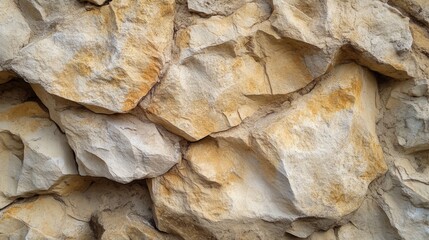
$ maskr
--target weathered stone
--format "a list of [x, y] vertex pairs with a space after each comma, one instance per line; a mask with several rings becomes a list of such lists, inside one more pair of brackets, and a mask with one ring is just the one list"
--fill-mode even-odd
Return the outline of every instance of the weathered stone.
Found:
[[407, 153], [425, 150], [429, 150], [429, 114], [428, 85], [428, 81], [425, 79], [418, 81], [409, 81], [397, 84], [392, 87], [393, 89], [386, 106], [393, 116], [387, 116], [386, 119], [389, 125], [394, 124], [396, 129], [396, 140], [399, 145], [402, 146]]
[[169, 54], [173, 31], [174, 0], [146, 1], [127, 0], [125, 1], [113, 1], [105, 6], [86, 11], [83, 5], [72, 15], [67, 15], [46, 24], [55, 24], [55, 31], [43, 38], [35, 41], [19, 52], [17, 57], [12, 60], [11, 67], [15, 72], [31, 83], [39, 84], [52, 94], [80, 103], [97, 112], [125, 112], [131, 110], [158, 80], [158, 76]]
[[[356, 210], [362, 202], [370, 182], [385, 172], [386, 168], [375, 131], [376, 108], [375, 103], [377, 89], [374, 79], [368, 71], [353, 64], [337, 67], [316, 89], [292, 103], [290, 109], [282, 109], [263, 118], [250, 125], [243, 125], [244, 131], [239, 128], [232, 132], [216, 135], [217, 140], [208, 139], [190, 145], [183, 162], [165, 175], [151, 180], [151, 189], [154, 202], [157, 225], [161, 230], [178, 234], [188, 239], [194, 239], [211, 237], [218, 238], [235, 238], [244, 234], [249, 238], [257, 238], [278, 239], [286, 232], [299, 237], [306, 237], [316, 230], [329, 227], [337, 221]], [[310, 223], [305, 218], [319, 218]], [[239, 131], [247, 132], [240, 138]]]
[[[5, 63], [7, 61], [13, 59], [21, 48], [28, 44], [30, 38], [31, 30], [25, 19], [22, 15], [14, 0], [4, 0], [0, 2], [0, 43], [1, 41], [0, 50], [0, 71], [1, 73], [1, 68]], [[0, 82], [2, 81], [2, 77], [0, 77]]]
[[72, 175], [77, 174], [73, 153], [67, 143], [65, 136], [60, 132], [55, 123], [49, 120], [49, 115], [35, 102], [27, 101], [22, 103], [28, 96], [28, 91], [18, 88], [13, 91], [9, 92], [8, 87], [13, 86], [17, 87], [20, 86], [12, 82], [1, 86], [5, 91], [0, 91], [0, 134], [0, 159], [2, 167], [0, 170], [1, 174], [0, 189], [1, 194], [12, 199], [17, 196], [31, 193], [37, 191], [45, 191], [61, 181], [66, 177]]
[[49, 109], [52, 117], [64, 131], [71, 147], [75, 152], [80, 174], [86, 176], [105, 177], [122, 183], [126, 183], [138, 179], [153, 177], [160, 175], [166, 172], [180, 160], [179, 139], [149, 121], [141, 119], [131, 114], [109, 115], [97, 114], [60, 98], [50, 95], [38, 86], [33, 86], [37, 94]]
[[307, 0], [303, 1], [299, 0], [273, 0], [274, 10], [270, 20], [281, 36], [295, 39], [312, 44], [333, 54], [342, 46], [351, 45], [355, 54], [347, 52], [347, 58], [353, 58], [361, 64], [386, 75], [398, 78], [406, 78], [410, 76], [416, 76], [418, 71], [416, 64], [410, 53], [413, 39], [409, 27], [408, 19], [401, 15], [399, 11], [380, 1], [355, 0], [339, 1], [327, 0], [323, 1]]
[[351, 219], [349, 223], [342, 226], [338, 229], [338, 240], [346, 240], [375, 239], [391, 239], [393, 240], [402, 238], [397, 234], [396, 229], [391, 226], [389, 220], [386, 215], [374, 199], [368, 197], [363, 203]]
[[[276, 96], [288, 94], [303, 88], [315, 78], [321, 76], [328, 68], [330, 59], [317, 49], [309, 45], [290, 40], [279, 39], [267, 33], [257, 32], [251, 41], [244, 39], [235, 39], [236, 43], [225, 43], [188, 58], [180, 65], [171, 66], [160, 84], [149, 98], [145, 99], [141, 105], [146, 111], [151, 120], [162, 125], [171, 131], [191, 141], [196, 141], [212, 133], [226, 130], [239, 124], [258, 110], [262, 106], [266, 105], [276, 99]], [[247, 49], [248, 44], [253, 46], [251, 52]]]
[[238, 0], [234, 1], [224, 0], [187, 0], [187, 2], [189, 10], [201, 13], [208, 15], [227, 15], [231, 14], [247, 2], [249, 2], [252, 0]]
[[[36, 198], [32, 201], [17, 203], [5, 209], [0, 212], [0, 238], [11, 239], [124, 239], [173, 239], [173, 237], [159, 232], [152, 226], [152, 214], [150, 210], [151, 202], [149, 194], [144, 182], [123, 185], [103, 180], [94, 180], [89, 188], [84, 191], [73, 192], [69, 196], [63, 197], [41, 196]], [[109, 218], [115, 218], [116, 228], [110, 227]]]
[[422, 22], [428, 27], [429, 27], [429, 3], [425, 0], [387, 0], [388, 3], [405, 11], [412, 16]]

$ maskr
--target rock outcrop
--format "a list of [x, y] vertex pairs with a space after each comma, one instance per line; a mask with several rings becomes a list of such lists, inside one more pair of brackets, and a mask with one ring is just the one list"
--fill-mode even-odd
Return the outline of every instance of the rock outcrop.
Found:
[[214, 239], [403, 240], [429, 240], [429, 2], [425, 0], [64, 0], [1, 0], [0, 5], [0, 239]]

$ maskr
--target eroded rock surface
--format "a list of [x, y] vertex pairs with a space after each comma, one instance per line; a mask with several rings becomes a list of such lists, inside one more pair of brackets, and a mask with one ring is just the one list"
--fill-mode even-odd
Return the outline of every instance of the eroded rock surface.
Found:
[[[83, 191], [76, 191], [65, 197], [39, 196], [29, 201], [17, 203], [7, 208], [0, 213], [0, 237], [8, 239], [124, 239], [177, 239], [173, 237], [158, 231], [153, 226], [152, 214], [150, 210], [151, 201], [145, 182], [137, 182], [126, 186], [105, 180], [93, 180], [89, 188]], [[115, 226], [110, 222], [113, 217]]]
[[409, 240], [429, 239], [429, 49], [429, 3], [424, 0], [183, 0], [2, 0], [0, 6], [0, 239], [210, 239]]
[[[68, 144], [64, 134], [63, 135], [53, 121], [49, 120], [49, 114], [41, 108], [38, 103], [26, 99], [31, 96], [31, 90], [27, 89], [21, 84], [16, 84], [12, 82], [0, 86], [0, 159], [2, 167], [0, 170], [1, 173], [0, 190], [1, 195], [10, 199], [22, 195], [38, 191], [46, 191], [59, 182], [65, 177], [77, 174], [73, 153]], [[0, 207], [4, 207], [4, 203]]]
[[66, 100], [50, 95], [38, 86], [34, 86], [35, 91], [48, 108], [52, 117], [64, 131], [70, 145], [76, 156], [76, 161], [79, 167], [79, 174], [86, 176], [105, 177], [121, 183], [127, 183], [137, 179], [155, 177], [166, 172], [180, 160], [179, 138], [158, 127], [154, 124], [131, 114], [113, 115], [96, 114]]
[[[319, 228], [326, 228], [357, 209], [363, 201], [369, 183], [387, 170], [375, 131], [376, 109], [375, 101], [377, 92], [375, 80], [368, 71], [353, 64], [340, 66], [331, 74], [321, 81], [321, 85], [295, 102], [288, 108], [281, 109], [259, 120], [236, 131], [246, 132], [240, 137], [240, 133], [223, 135], [215, 135], [217, 139], [209, 139], [190, 145], [183, 162], [168, 173], [151, 181], [157, 222], [160, 229], [173, 232], [191, 239], [210, 237], [232, 239], [246, 233], [252, 238], [256, 237], [278, 239], [287, 232], [300, 237], [306, 237]], [[319, 221], [308, 222], [304, 218], [319, 218]], [[259, 229], [249, 234], [250, 229]], [[229, 219], [237, 219], [234, 224]]]
[[[107, 5], [86, 10], [83, 4], [77, 5], [78, 1], [63, 1], [75, 4], [66, 4], [62, 10], [64, 15], [49, 19], [49, 10], [56, 8], [55, 3], [48, 1], [28, 1], [31, 7], [37, 7], [37, 14], [42, 15], [47, 14], [46, 19], [30, 19], [34, 22], [35, 28], [44, 29], [42, 33], [37, 32], [36, 37], [32, 43], [20, 50], [10, 64], [10, 68], [31, 83], [39, 84], [50, 93], [82, 104], [97, 112], [126, 112], [135, 107], [157, 81], [162, 68], [168, 57], [172, 40], [173, 26], [174, 0], [156, 1], [112, 1]], [[46, 29], [53, 25], [55, 29]]]

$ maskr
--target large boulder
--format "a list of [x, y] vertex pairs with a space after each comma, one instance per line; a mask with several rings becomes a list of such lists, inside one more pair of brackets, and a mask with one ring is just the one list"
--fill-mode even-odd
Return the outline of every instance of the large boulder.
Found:
[[[35, 28], [39, 30], [37, 36], [32, 43], [21, 49], [8, 67], [30, 83], [39, 84], [50, 93], [82, 104], [97, 112], [127, 112], [136, 106], [158, 80], [160, 72], [168, 58], [173, 36], [174, 0], [150, 1], [130, 0], [112, 1], [107, 5], [89, 8], [75, 0], [64, 0], [60, 7], [54, 6], [58, 4], [50, 1], [35, 1], [23, 0], [27, 5], [21, 5], [24, 12], [30, 10], [37, 13], [38, 19], [31, 18]], [[55, 12], [58, 7], [61, 15]]]
[[292, 102], [290, 107], [282, 106], [270, 114], [255, 121], [251, 121], [233, 130], [215, 135], [215, 139], [207, 139], [190, 145], [186, 153], [184, 161], [163, 176], [151, 179], [150, 187], [155, 206], [155, 217], [159, 228], [164, 231], [176, 233], [188, 239], [215, 238], [252, 238], [279, 239], [287, 233], [301, 237], [306, 237], [316, 230], [328, 228], [358, 209], [364, 199], [369, 183], [387, 170], [375, 131], [377, 86], [373, 76], [369, 71], [354, 64], [340, 65], [331, 73], [327, 75], [313, 91]]

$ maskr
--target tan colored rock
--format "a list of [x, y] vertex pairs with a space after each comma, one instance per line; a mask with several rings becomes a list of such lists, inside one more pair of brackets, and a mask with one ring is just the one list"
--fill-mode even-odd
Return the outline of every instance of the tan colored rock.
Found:
[[227, 15], [231, 14], [236, 10], [246, 3], [251, 1], [249, 0], [238, 0], [234, 1], [224, 0], [187, 0], [187, 3], [189, 10], [193, 11], [207, 15]]
[[[60, 132], [55, 123], [50, 120], [48, 114], [35, 102], [25, 100], [31, 96], [28, 89], [22, 88], [20, 84], [12, 82], [0, 86], [0, 159], [2, 167], [0, 170], [1, 174], [0, 189], [1, 195], [10, 199], [38, 191], [46, 191], [51, 189], [54, 185], [58, 184], [66, 178], [77, 173], [73, 153], [66, 140], [65, 135]], [[17, 89], [9, 89], [15, 87]], [[0, 207], [4, 207], [4, 203]]]
[[[325, 229], [357, 209], [364, 199], [369, 183], [387, 170], [375, 131], [375, 124], [377, 109], [375, 103], [377, 87], [374, 79], [370, 72], [354, 64], [349, 64], [338, 67], [324, 79], [318, 87], [308, 94], [293, 102], [290, 108], [281, 108], [274, 113], [234, 130], [215, 135], [217, 139], [206, 139], [190, 146], [185, 156], [185, 160], [168, 173], [162, 176], [151, 180], [151, 189], [154, 202], [157, 225], [161, 230], [178, 234], [188, 239], [197, 239], [210, 237], [219, 238], [236, 238], [244, 234], [248, 238], [278, 239], [287, 233], [300, 237], [306, 237], [316, 230]], [[319, 221], [306, 221], [305, 218], [317, 218]]]
[[375, 200], [369, 197], [363, 203], [350, 220], [350, 222], [342, 226], [338, 229], [338, 240], [346, 240], [375, 239], [401, 239], [399, 235], [397, 234], [396, 229], [392, 227], [386, 215]]
[[415, 61], [411, 55], [412, 36], [409, 27], [409, 20], [397, 10], [380, 1], [356, 0], [339, 1], [327, 0], [323, 1], [307, 0], [274, 0], [274, 11], [270, 19], [273, 26], [281, 36], [296, 39], [316, 46], [332, 54], [338, 51], [345, 51], [340, 47], [352, 48], [353, 52], [347, 51], [344, 57], [354, 59], [361, 64], [385, 75], [397, 78], [406, 78], [418, 75], [418, 69]]
[[429, 27], [429, 2], [428, 2], [424, 0], [388, 0], [387, 2], [395, 7], [397, 7], [405, 11], [412, 16], [422, 22], [427, 26]]
[[[152, 214], [150, 210], [151, 202], [149, 194], [144, 182], [139, 182], [128, 185], [123, 185], [105, 180], [93, 180], [91, 186], [84, 191], [75, 192], [65, 197], [42, 196], [36, 197], [31, 201], [17, 203], [5, 209], [0, 212], [0, 238], [11, 239], [80, 239], [173, 239], [175, 238], [159, 232], [153, 226]], [[111, 227], [110, 221], [116, 221], [116, 228]]]
[[[136, 106], [158, 80], [161, 70], [168, 59], [173, 31], [174, 0], [154, 1], [144, 1], [128, 0], [126, 1], [112, 1], [108, 5], [87, 11], [82, 4], [78, 10], [48, 23], [56, 23], [55, 31], [43, 38], [37, 40], [19, 52], [18, 57], [14, 58], [10, 67], [17, 73], [31, 83], [39, 84], [50, 93], [84, 105], [97, 112], [127, 112]], [[50, 5], [42, 6], [49, 9]]]
[[79, 169], [79, 174], [84, 176], [105, 177], [121, 183], [127, 183], [137, 179], [155, 177], [166, 172], [181, 159], [179, 138], [158, 127], [153, 123], [130, 114], [111, 115], [97, 114], [61, 98], [50, 95], [38, 86], [33, 86], [37, 94], [50, 111], [51, 118], [63, 129], [70, 145], [74, 151]]
[[[0, 73], [3, 64], [4, 65], [6, 61], [12, 59], [17, 55], [18, 51], [28, 43], [30, 38], [31, 30], [24, 17], [21, 13], [14, 0], [3, 0], [0, 4], [0, 43], [1, 41], [0, 50]], [[1, 83], [3, 77], [0, 76], [0, 81]]]

